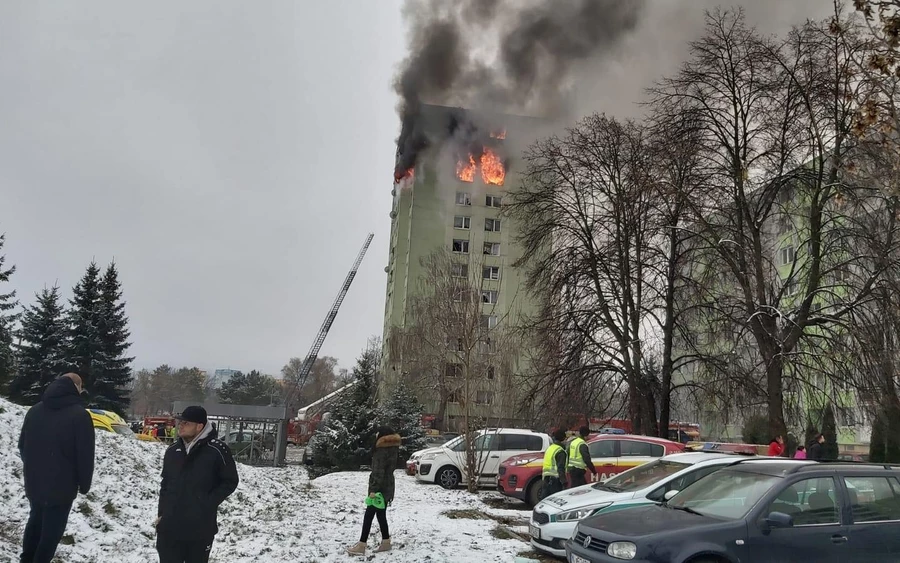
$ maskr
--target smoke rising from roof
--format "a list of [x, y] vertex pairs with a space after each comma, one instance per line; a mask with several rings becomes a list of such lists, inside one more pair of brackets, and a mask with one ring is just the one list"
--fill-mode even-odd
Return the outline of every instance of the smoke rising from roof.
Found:
[[417, 154], [431, 143], [418, 120], [420, 104], [425, 103], [471, 107], [489, 111], [554, 115], [561, 111], [572, 82], [572, 72], [579, 62], [599, 57], [636, 28], [645, 4], [644, 0], [461, 0], [454, 2], [439, 0], [407, 0], [403, 13], [409, 27], [409, 56], [403, 63], [394, 86], [400, 97], [401, 134], [398, 143], [400, 154], [396, 172], [398, 178], [416, 163]]

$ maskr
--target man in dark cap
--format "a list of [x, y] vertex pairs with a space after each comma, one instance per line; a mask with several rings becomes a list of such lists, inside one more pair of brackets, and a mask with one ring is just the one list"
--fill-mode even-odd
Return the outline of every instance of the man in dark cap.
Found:
[[95, 435], [91, 418], [84, 405], [81, 396], [83, 392], [81, 377], [74, 373], [68, 373], [49, 384], [41, 400], [26, 413], [18, 444], [19, 453], [23, 461], [25, 493], [30, 503], [30, 514], [24, 533], [20, 563], [50, 563], [66, 528], [69, 512], [77, 493], [87, 494], [91, 486], [94, 466]]
[[214, 537], [217, 532], [217, 508], [237, 488], [239, 480], [234, 460], [228, 446], [218, 439], [216, 431], [207, 419], [207, 412], [201, 406], [189, 406], [176, 418], [178, 439], [167, 449], [164, 459], [158, 513], [155, 523], [157, 530], [157, 549], [161, 563], [208, 563]]

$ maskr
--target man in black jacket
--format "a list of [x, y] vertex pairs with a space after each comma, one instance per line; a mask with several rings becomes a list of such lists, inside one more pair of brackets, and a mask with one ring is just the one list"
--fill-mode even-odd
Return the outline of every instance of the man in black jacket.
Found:
[[237, 488], [239, 480], [235, 463], [229, 448], [217, 438], [216, 430], [208, 423], [206, 410], [198, 406], [189, 406], [178, 417], [178, 439], [167, 449], [164, 459], [158, 513], [155, 524], [157, 528], [157, 549], [161, 563], [207, 563], [214, 537], [217, 532], [217, 508]]
[[825, 440], [823, 434], [819, 433], [807, 447], [807, 460], [823, 461], [824, 457], [823, 444]]
[[19, 453], [23, 461], [25, 493], [30, 503], [30, 514], [24, 533], [20, 563], [50, 563], [66, 528], [69, 512], [77, 493], [87, 494], [91, 487], [94, 465], [95, 436], [91, 418], [81, 399], [82, 380], [76, 373], [67, 373], [50, 384], [44, 393], [41, 401], [27, 412], [18, 442]]

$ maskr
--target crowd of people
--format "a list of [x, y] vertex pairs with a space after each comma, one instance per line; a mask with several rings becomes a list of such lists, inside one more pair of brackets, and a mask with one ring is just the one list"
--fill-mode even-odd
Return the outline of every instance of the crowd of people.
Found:
[[[802, 445], [798, 445], [792, 457], [795, 459], [807, 459], [817, 461], [825, 460], [824, 450], [823, 446], [825, 439], [823, 433], [817, 433], [807, 446]], [[783, 436], [779, 435], [771, 440], [767, 453], [768, 456], [775, 457], [784, 457], [786, 448]]]

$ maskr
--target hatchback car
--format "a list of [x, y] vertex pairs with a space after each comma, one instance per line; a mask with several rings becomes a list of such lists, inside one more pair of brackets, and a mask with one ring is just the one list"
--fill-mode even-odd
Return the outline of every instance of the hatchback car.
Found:
[[683, 489], [695, 481], [717, 470], [732, 464], [740, 457], [736, 454], [722, 453], [682, 453], [669, 455], [621, 473], [605, 482], [575, 488], [558, 493], [544, 499], [534, 509], [529, 527], [532, 547], [559, 557], [565, 557], [565, 543], [571, 536], [578, 522], [584, 518], [602, 513], [606, 514], [623, 509], [662, 502], [665, 497]]
[[886, 465], [823, 463], [800, 460], [748, 459], [705, 476], [661, 505], [639, 507], [609, 515], [601, 514], [581, 521], [566, 546], [569, 563], [615, 562], [624, 560], [661, 563], [769, 563], [806, 561], [820, 563], [900, 562], [900, 469]]
[[[666, 455], [685, 451], [685, 446], [679, 443], [652, 437], [632, 435], [603, 434], [590, 437], [587, 441], [592, 461], [599, 474], [594, 476], [588, 471], [588, 477], [594, 481], [604, 481], [622, 472]], [[504, 495], [524, 501], [530, 506], [535, 506], [542, 498], [542, 480], [543, 452], [530, 452], [507, 459], [499, 466], [498, 489]]]

